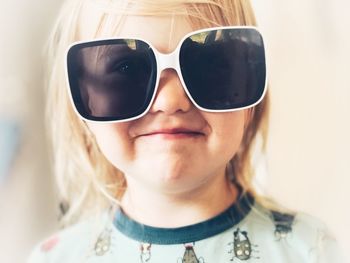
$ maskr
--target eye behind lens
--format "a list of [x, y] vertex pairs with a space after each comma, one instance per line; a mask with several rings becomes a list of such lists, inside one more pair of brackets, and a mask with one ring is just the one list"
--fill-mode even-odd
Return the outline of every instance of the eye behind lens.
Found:
[[108, 40], [80, 43], [71, 48], [67, 55], [67, 66], [70, 89], [75, 107], [81, 116], [85, 119], [96, 121], [116, 121], [128, 119], [136, 117], [142, 114], [148, 108], [154, 92], [157, 73], [157, 67], [154, 53], [148, 44], [138, 40], [122, 39]]
[[[182, 76], [188, 90], [191, 96], [200, 107], [209, 110], [233, 110], [249, 106], [254, 104], [260, 99], [264, 92], [266, 79], [266, 67], [264, 46], [262, 38], [260, 34], [257, 30], [250, 28], [229, 28], [227, 29], [220, 29], [192, 35], [184, 41], [180, 49], [180, 64]], [[202, 37], [206, 35], [206, 39]]]

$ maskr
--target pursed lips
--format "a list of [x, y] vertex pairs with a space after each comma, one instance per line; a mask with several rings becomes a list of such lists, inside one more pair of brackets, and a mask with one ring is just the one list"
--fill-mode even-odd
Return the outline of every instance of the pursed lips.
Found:
[[146, 132], [142, 134], [141, 134], [137, 137], [145, 137], [150, 136], [148, 137], [155, 136], [162, 136], [166, 138], [174, 138], [193, 137], [202, 136], [205, 134], [201, 131], [192, 129], [184, 128], [171, 128], [169, 129], [159, 129], [151, 130], [150, 132]]

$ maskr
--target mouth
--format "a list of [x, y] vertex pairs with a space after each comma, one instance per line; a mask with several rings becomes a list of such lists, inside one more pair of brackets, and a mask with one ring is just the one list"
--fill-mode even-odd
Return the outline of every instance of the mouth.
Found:
[[156, 130], [140, 135], [143, 137], [159, 137], [165, 139], [177, 139], [194, 138], [202, 136], [204, 136], [204, 133], [200, 131], [188, 129], [178, 128], [174, 128], [176, 129], [164, 129]]

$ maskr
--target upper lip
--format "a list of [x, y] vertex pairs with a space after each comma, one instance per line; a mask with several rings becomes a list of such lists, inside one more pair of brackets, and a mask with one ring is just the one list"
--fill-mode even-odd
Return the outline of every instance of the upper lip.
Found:
[[188, 128], [181, 127], [177, 127], [175, 128], [163, 128], [151, 130], [141, 134], [138, 136], [145, 136], [159, 134], [177, 134], [182, 133], [195, 134], [202, 135], [204, 134], [201, 130]]

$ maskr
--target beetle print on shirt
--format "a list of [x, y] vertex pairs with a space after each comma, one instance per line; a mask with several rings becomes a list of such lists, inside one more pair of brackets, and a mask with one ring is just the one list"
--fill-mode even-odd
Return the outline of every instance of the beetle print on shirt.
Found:
[[292, 226], [294, 222], [295, 216], [296, 215], [290, 214], [282, 213], [275, 211], [271, 211], [271, 212], [275, 226], [275, 230], [274, 234], [278, 241], [282, 239], [285, 239], [292, 231]]
[[204, 259], [202, 257], [198, 258], [197, 257], [194, 250], [194, 242], [192, 246], [192, 244], [186, 244], [185, 247], [185, 251], [183, 257], [184, 258], [179, 258], [177, 262], [180, 263], [205, 263]]
[[228, 244], [232, 247], [229, 253], [234, 255], [232, 257], [230, 260], [233, 261], [236, 259], [243, 261], [249, 260], [250, 258], [254, 258], [259, 259], [259, 257], [253, 256], [253, 253], [258, 253], [258, 251], [254, 249], [258, 246], [253, 244], [249, 241], [248, 234], [246, 231], [241, 231], [239, 227], [234, 231], [233, 236], [233, 241]]
[[149, 261], [151, 258], [151, 246], [153, 246], [149, 243], [141, 243], [140, 246], [140, 254], [141, 252], [140, 257], [141, 263], [145, 263]]
[[95, 244], [94, 250], [96, 255], [98, 256], [102, 256], [109, 251], [110, 251], [111, 243], [111, 234], [112, 230], [107, 228], [99, 235], [99, 236]]

